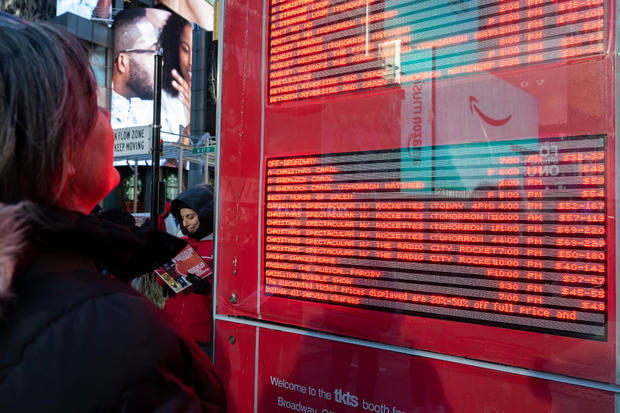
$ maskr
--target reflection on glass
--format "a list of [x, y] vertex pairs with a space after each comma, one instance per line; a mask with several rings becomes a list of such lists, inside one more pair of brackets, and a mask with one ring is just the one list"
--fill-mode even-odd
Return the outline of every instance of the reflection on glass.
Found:
[[594, 0], [586, 2], [491, 1], [433, 2], [429, 1], [413, 2], [398, 0], [357, 0], [339, 3], [327, 0], [308, 5], [304, 2], [283, 2], [272, 0], [270, 4], [269, 51], [269, 103], [274, 103], [394, 85], [428, 79], [443, 78], [604, 53], [605, 47], [605, 19], [607, 4], [605, 0]]

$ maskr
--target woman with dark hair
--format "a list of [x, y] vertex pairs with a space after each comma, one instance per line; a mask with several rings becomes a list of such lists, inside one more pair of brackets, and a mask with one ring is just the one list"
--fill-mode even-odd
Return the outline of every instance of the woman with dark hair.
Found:
[[[172, 201], [170, 212], [179, 224], [185, 239], [209, 265], [213, 267], [213, 223], [214, 199], [212, 186], [200, 185], [185, 191]], [[210, 282], [196, 277], [187, 277], [193, 285], [192, 292], [186, 293], [182, 292], [168, 299], [165, 304], [164, 309], [178, 324], [182, 326], [207, 354], [211, 356], [211, 341], [212, 307]]]
[[[0, 412], [148, 411], [188, 411], [225, 412], [225, 396], [212, 365], [195, 343], [180, 330], [172, 320], [126, 284], [131, 278], [160, 266], [179, 252], [185, 245], [183, 241], [153, 229], [141, 238], [125, 227], [87, 215], [120, 181], [113, 164], [114, 135], [109, 122], [109, 113], [97, 107], [96, 84], [87, 56], [76, 38], [65, 30], [46, 23], [28, 23], [0, 11], [0, 157], [0, 342]], [[97, 267], [114, 274], [114, 279], [102, 276]]]
[[[174, 13], [171, 13], [160, 33], [159, 42], [163, 50], [163, 57], [162, 130], [174, 134], [178, 134], [180, 125], [189, 135], [191, 92], [192, 39], [192, 27], [190, 23]], [[173, 137], [166, 140], [178, 140]]]

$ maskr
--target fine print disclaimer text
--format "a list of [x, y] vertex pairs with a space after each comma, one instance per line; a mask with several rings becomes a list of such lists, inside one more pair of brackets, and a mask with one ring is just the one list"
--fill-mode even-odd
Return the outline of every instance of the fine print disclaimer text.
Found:
[[[291, 382], [278, 377], [270, 376], [270, 382], [272, 386], [286, 390], [285, 394], [277, 396], [277, 406], [296, 412], [313, 413], [336, 413], [339, 406], [345, 406], [358, 408], [358, 411], [365, 411], [379, 413], [407, 413], [401, 408], [381, 401], [367, 400], [358, 395], [340, 388], [328, 389], [301, 384]], [[302, 401], [288, 399], [298, 399], [293, 393], [309, 396]], [[329, 407], [323, 407], [326, 403]]]

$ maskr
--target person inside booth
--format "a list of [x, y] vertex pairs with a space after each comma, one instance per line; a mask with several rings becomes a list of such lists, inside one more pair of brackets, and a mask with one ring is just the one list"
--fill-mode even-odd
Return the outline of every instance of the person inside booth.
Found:
[[[226, 400], [223, 388], [212, 364], [197, 345], [168, 317], [127, 285], [131, 278], [158, 267], [176, 255], [187, 244], [178, 238], [153, 230], [140, 239], [130, 229], [87, 215], [119, 183], [119, 174], [113, 166], [114, 135], [108, 111], [97, 107], [97, 87], [87, 54], [77, 39], [65, 29], [43, 22], [29, 22], [0, 11], [0, 158], [0, 412], [61, 412], [108, 411], [151, 412], [226, 412]], [[97, 263], [115, 275], [114, 279], [101, 275]]]
[[[213, 187], [206, 185], [199, 185], [184, 192], [171, 202], [170, 212], [179, 224], [184, 238], [189, 244], [203, 259], [209, 266], [213, 268], [213, 223], [214, 201]], [[194, 340], [198, 343], [205, 353], [211, 357], [212, 351], [211, 339], [212, 313], [211, 282], [206, 279], [201, 279], [192, 275], [188, 275], [188, 280], [192, 283], [193, 287], [190, 292], [181, 292], [168, 298], [163, 309], [186, 330]], [[169, 295], [168, 287], [164, 286], [164, 294]]]

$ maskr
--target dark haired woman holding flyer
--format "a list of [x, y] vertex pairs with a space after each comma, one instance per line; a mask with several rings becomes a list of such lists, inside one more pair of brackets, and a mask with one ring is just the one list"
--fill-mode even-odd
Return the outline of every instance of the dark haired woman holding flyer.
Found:
[[[171, 204], [171, 213], [180, 225], [184, 237], [209, 266], [213, 267], [213, 221], [214, 201], [212, 187], [205, 185], [200, 185], [181, 193]], [[187, 293], [181, 292], [166, 301], [164, 309], [179, 325], [185, 328], [207, 354], [211, 357], [211, 340], [212, 306], [210, 281], [191, 276], [187, 277], [193, 285], [192, 292]]]
[[[97, 107], [97, 88], [87, 55], [76, 38], [65, 30], [46, 23], [26, 22], [0, 11], [0, 160], [0, 412], [225, 412], [226, 404], [222, 386], [211, 363], [196, 344], [168, 317], [126, 284], [132, 277], [162, 265], [185, 247], [185, 243], [168, 234], [152, 230], [141, 239], [125, 227], [86, 215], [119, 183], [119, 176], [113, 165], [114, 136], [107, 111]], [[115, 275], [114, 279], [101, 275], [96, 266], [101, 266]]]

